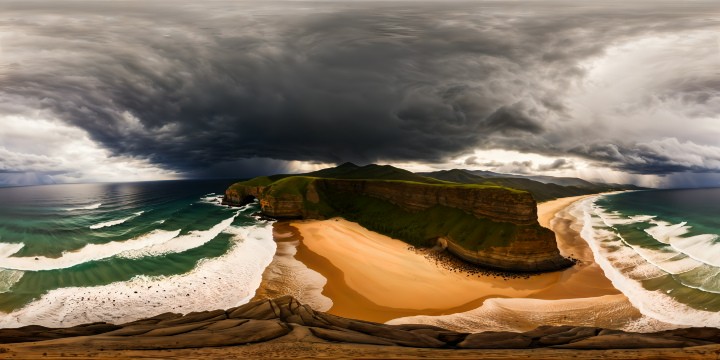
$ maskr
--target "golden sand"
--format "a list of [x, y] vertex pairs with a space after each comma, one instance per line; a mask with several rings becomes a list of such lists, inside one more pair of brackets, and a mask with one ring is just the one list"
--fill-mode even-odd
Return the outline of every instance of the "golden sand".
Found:
[[[367, 230], [358, 224], [340, 218], [318, 221], [303, 221], [277, 224], [285, 230], [279, 237], [300, 240], [295, 258], [328, 280], [321, 293], [334, 302], [329, 312], [341, 316], [381, 322], [403, 317], [402, 322], [440, 323], [449, 318], [440, 315], [456, 314], [468, 318], [460, 328], [466, 330], [477, 329], [491, 330], [505, 326], [494, 320], [481, 323], [469, 321], [472, 312], [491, 317], [514, 317], [518, 326], [503, 327], [507, 329], [528, 330], [546, 322], [553, 324], [603, 325], [607, 327], [620, 327], [624, 324], [639, 319], [641, 315], [618, 290], [614, 288], [595, 261], [587, 243], [571, 227], [572, 219], [557, 215], [573, 203], [586, 197], [580, 196], [554, 200], [537, 205], [540, 224], [555, 230], [561, 254], [580, 260], [577, 265], [564, 271], [532, 276], [528, 278], [502, 278], [498, 276], [471, 274], [438, 266], [434, 261], [410, 249], [407, 243]], [[610, 319], [602, 314], [611, 315], [622, 319]], [[610, 314], [609, 308], [621, 309]], [[502, 299], [513, 299], [509, 303]], [[445, 321], [444, 326], [452, 326]]]

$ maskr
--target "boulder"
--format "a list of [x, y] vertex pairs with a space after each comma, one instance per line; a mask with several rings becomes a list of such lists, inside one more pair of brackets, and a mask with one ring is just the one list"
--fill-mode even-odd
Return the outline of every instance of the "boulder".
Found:
[[529, 348], [532, 342], [531, 338], [519, 333], [507, 332], [485, 332], [479, 333], [469, 334], [463, 341], [458, 344], [458, 348], [471, 349], [522, 349]]

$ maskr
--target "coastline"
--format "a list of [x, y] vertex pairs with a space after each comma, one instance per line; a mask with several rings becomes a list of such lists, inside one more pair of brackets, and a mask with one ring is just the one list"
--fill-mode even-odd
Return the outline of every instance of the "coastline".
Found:
[[[370, 321], [394, 323], [424, 323], [465, 331], [515, 330], [526, 331], [541, 325], [601, 326], [606, 328], [633, 329], [659, 326], [658, 322], [644, 317], [619, 290], [615, 289], [595, 260], [591, 249], [573, 226], [577, 221], [566, 211], [575, 202], [595, 195], [554, 199], [538, 205], [538, 219], [541, 225], [554, 230], [561, 253], [579, 260], [576, 265], [564, 271], [521, 277], [504, 278], [492, 273], [470, 273], [460, 269], [452, 269], [439, 266], [432, 259], [414, 251], [405, 243], [368, 230], [355, 223], [340, 219], [281, 222], [275, 224], [276, 242], [291, 242], [297, 247], [293, 258], [326, 279], [319, 295], [315, 285], [315, 294], [306, 296], [303, 300], [309, 303], [319, 297], [329, 298], [333, 305], [327, 311], [331, 314]], [[262, 287], [271, 286], [264, 274]], [[262, 298], [265, 290], [259, 288], [257, 297]], [[273, 272], [270, 266], [265, 272]]]

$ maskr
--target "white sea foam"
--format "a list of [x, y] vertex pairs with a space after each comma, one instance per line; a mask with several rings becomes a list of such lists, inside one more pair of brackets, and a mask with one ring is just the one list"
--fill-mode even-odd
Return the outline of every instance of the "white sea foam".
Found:
[[200, 199], [200, 202], [217, 206], [221, 206], [222, 207], [227, 208], [226, 206], [222, 204], [222, 201], [224, 196], [212, 193], [204, 196]]
[[677, 224], [671, 224], [667, 222], [661, 221], [651, 221], [655, 226], [645, 229], [645, 232], [652, 236], [653, 238], [662, 243], [666, 244], [670, 244], [672, 239], [682, 236], [688, 233], [689, 229], [686, 222], [682, 222]]
[[12, 286], [20, 280], [24, 274], [24, 272], [15, 270], [4, 270], [0, 269], [0, 293], [8, 292]]
[[70, 208], [66, 208], [63, 210], [67, 211], [86, 210], [90, 210], [97, 209], [103, 204], [101, 203], [96, 203], [90, 205], [79, 207]]
[[233, 216], [217, 224], [208, 230], [198, 231], [192, 231], [185, 235], [179, 236], [169, 241], [155, 243], [145, 247], [134, 249], [129, 249], [118, 254], [118, 256], [128, 258], [140, 258], [150, 256], [156, 256], [171, 253], [180, 253], [203, 245], [216, 237], [230, 226], [236, 217], [239, 215], [240, 211], [237, 211]]
[[[0, 258], [4, 258], [12, 255], [16, 253], [21, 250], [24, 246], [24, 244], [22, 243], [0, 243]], [[4, 264], [0, 263], [0, 268], [2, 268]]]
[[595, 255], [596, 260], [615, 287], [625, 294], [631, 302], [642, 314], [666, 323], [674, 324], [680, 326], [705, 326], [720, 327], [720, 313], [694, 309], [676, 301], [665, 293], [658, 291], [649, 291], [645, 289], [640, 281], [629, 278], [622, 268], [616, 267], [616, 262], [623, 257], [609, 256], [603, 245], [603, 236], [593, 224], [593, 215], [596, 209], [594, 203], [598, 197], [592, 197], [574, 204], [570, 214], [575, 215], [582, 224], [581, 236], [587, 241]]
[[332, 307], [333, 303], [331, 299], [322, 294], [323, 289], [327, 282], [327, 279], [317, 272], [309, 268], [303, 263], [299, 261], [294, 257], [297, 252], [297, 246], [300, 241], [284, 241], [277, 243], [277, 249], [272, 262], [268, 268], [266, 274], [265, 290], [267, 294], [274, 296], [291, 295], [299, 301], [318, 311], [327, 311]]
[[391, 325], [410, 324], [422, 324], [433, 325], [462, 332], [505, 331], [521, 332], [530, 330], [542, 325], [557, 325], [588, 326], [639, 331], [656, 331], [678, 327], [641, 316], [622, 295], [606, 295], [594, 298], [582, 298], [547, 300], [541, 299], [515, 298], [494, 298], [488, 299], [478, 308], [460, 313], [436, 316], [412, 316], [394, 319], [386, 323]]
[[[61, 256], [57, 258], [51, 258], [43, 256], [23, 257], [11, 257], [12, 253], [0, 257], [0, 267], [8, 269], [30, 271], [38, 271], [68, 268], [91, 261], [96, 261], [112, 257], [127, 252], [155, 246], [156, 245], [165, 243], [178, 236], [181, 230], [170, 231], [158, 230], [154, 230], [148, 233], [129, 240], [121, 241], [115, 241], [103, 244], [89, 244], [75, 251], [69, 252], [63, 252]], [[0, 245], [0, 254], [4, 254], [3, 247]]]
[[145, 212], [143, 211], [138, 211], [140, 212], [133, 213], [133, 215], [125, 218], [104, 222], [92, 225], [88, 228], [93, 229], [99, 229], [101, 228], [113, 226], [121, 224], [138, 216], [143, 214]]
[[694, 259], [715, 267], [720, 267], [720, 245], [717, 241], [719, 236], [712, 234], [703, 234], [689, 237], [677, 238], [671, 239], [671, 246], [676, 249], [686, 254]]
[[[643, 215], [635, 216], [626, 219], [617, 212], [610, 213], [599, 207], [592, 206], [594, 214], [601, 218], [601, 223], [593, 222], [597, 238], [606, 242], [610, 239], [616, 238], [639, 255], [642, 259], [641, 263], [646, 262], [667, 273], [676, 274], [686, 272], [701, 266], [702, 262], [696, 260], [679, 251], [674, 247], [661, 245], [655, 248], [648, 248], [628, 243], [620, 234], [601, 228], [603, 224], [610, 229], [613, 225], [647, 222], [657, 225], [644, 231], [650, 235], [662, 244], [670, 244], [671, 238], [687, 233], [685, 223], [674, 225], [664, 222], [654, 220], [655, 216]], [[635, 258], [632, 254], [624, 253], [622, 257], [631, 259]], [[642, 277], [630, 276], [638, 281]], [[652, 270], [646, 268], [646, 273]]]
[[598, 214], [603, 221], [607, 226], [620, 225], [624, 225], [642, 222], [646, 222], [652, 220], [656, 216], [644, 215], [639, 215], [628, 217], [623, 216], [622, 214], [616, 211], [611, 212], [603, 212], [600, 214]]
[[0, 314], [0, 327], [15, 327], [32, 324], [54, 327], [67, 326], [99, 321], [120, 323], [153, 316], [165, 312], [186, 312], [229, 308], [248, 302], [253, 296], [260, 284], [263, 271], [271, 261], [275, 250], [275, 243], [272, 237], [272, 224], [266, 223], [254, 226], [228, 228], [227, 232], [232, 233], [234, 244], [227, 253], [217, 258], [201, 260], [195, 268], [187, 273], [170, 276], [138, 276], [126, 282], [118, 282], [102, 286], [64, 288], [53, 290], [22, 308], [7, 314]]

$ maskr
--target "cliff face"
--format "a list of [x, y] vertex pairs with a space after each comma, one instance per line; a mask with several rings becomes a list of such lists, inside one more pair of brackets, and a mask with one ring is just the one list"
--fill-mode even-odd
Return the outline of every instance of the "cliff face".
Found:
[[444, 185], [440, 186], [417, 183], [386, 181], [319, 179], [316, 182], [318, 188], [339, 192], [350, 193], [368, 196], [388, 201], [408, 211], [420, 211], [436, 206], [443, 206], [459, 209], [478, 217], [490, 218], [497, 221], [510, 222], [517, 224], [532, 224], [537, 222], [536, 213], [536, 203], [528, 192], [515, 192], [500, 188], [489, 188], [480, 190], [461, 186]]
[[[331, 212], [323, 211], [323, 205], [333, 208], [333, 201], [326, 194], [372, 198], [391, 204], [412, 215], [438, 207], [460, 210], [477, 220], [477, 226], [499, 225], [504, 230], [491, 241], [486, 238], [458, 239], [440, 226], [432, 235], [450, 252], [466, 261], [486, 267], [509, 271], [552, 271], [571, 266], [571, 262], [561, 256], [557, 248], [554, 232], [538, 225], [536, 203], [529, 193], [494, 187], [485, 188], [449, 185], [434, 185], [396, 181], [322, 179], [310, 178], [301, 186], [294, 186], [291, 191], [283, 191], [281, 184], [271, 184], [267, 186], [244, 186], [238, 183], [226, 191], [224, 203], [232, 205], [243, 205], [257, 198], [265, 215], [278, 218], [321, 218], [344, 215], [342, 209]], [[384, 226], [376, 226], [376, 231], [383, 232]], [[389, 215], [385, 221], [392, 223], [394, 219]]]

